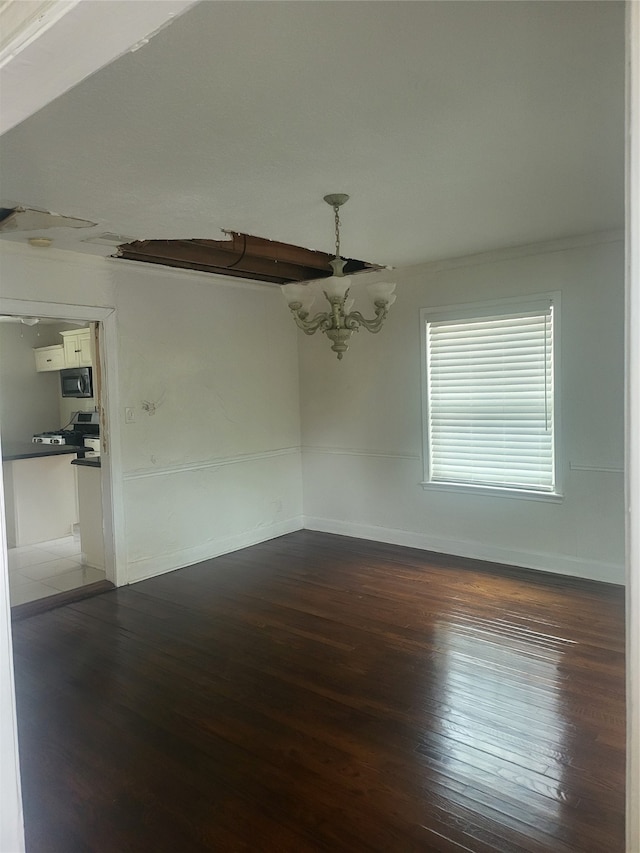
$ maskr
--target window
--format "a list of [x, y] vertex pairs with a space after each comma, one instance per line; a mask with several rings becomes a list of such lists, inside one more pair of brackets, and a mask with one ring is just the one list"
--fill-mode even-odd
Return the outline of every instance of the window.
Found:
[[557, 495], [556, 478], [554, 376], [559, 298], [555, 295], [528, 301], [500, 301], [473, 306], [460, 306], [423, 312], [425, 351], [425, 434], [426, 485], [457, 486], [475, 490], [492, 489], [510, 490], [512, 494]]

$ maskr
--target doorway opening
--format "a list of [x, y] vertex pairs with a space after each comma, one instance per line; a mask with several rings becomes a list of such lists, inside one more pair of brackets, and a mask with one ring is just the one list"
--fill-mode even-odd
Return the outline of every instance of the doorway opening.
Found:
[[109, 378], [115, 371], [108, 366], [115, 356], [107, 342], [114, 323], [114, 309], [22, 302], [0, 298], [0, 438], [2, 446], [5, 511], [2, 521], [7, 537], [10, 602], [13, 612], [58, 596], [117, 584], [117, 565], [114, 541], [112, 462], [109, 423]]
[[99, 324], [3, 314], [0, 318], [0, 420], [3, 425], [3, 474], [5, 494], [10, 603], [13, 607], [105, 581], [102, 509], [100, 486], [100, 413]]

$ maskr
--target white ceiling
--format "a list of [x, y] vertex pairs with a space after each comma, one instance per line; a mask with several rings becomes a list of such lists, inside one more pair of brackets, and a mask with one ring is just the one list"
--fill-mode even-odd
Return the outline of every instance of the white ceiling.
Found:
[[0, 113], [0, 133], [7, 131], [96, 71], [126, 52], [142, 46], [193, 4], [194, 0], [163, 0], [159, 2], [130, 2], [126, 0], [102, 0], [98, 3], [91, 0], [0, 0], [0, 86], [3, 95]]
[[[343, 211], [343, 253], [376, 263], [402, 265], [620, 227], [624, 216], [624, 3], [616, 2], [213, 2], [206, 0], [189, 9], [138, 51], [121, 56], [0, 138], [3, 203], [43, 208], [100, 223], [90, 233], [114, 232], [136, 238], [218, 238], [222, 227], [330, 252], [333, 245], [332, 213], [321, 199], [328, 192], [348, 192], [352, 198]], [[55, 246], [109, 253], [107, 247], [77, 242], [89, 236], [85, 230], [50, 229]], [[25, 240], [32, 232], [6, 237]]]

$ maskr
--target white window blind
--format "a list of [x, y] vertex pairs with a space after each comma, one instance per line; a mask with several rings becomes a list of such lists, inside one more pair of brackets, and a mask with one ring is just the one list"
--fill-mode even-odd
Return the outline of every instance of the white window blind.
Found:
[[534, 310], [483, 316], [428, 320], [426, 330], [427, 352], [427, 397], [429, 482], [510, 488], [553, 493], [555, 486], [553, 386], [554, 362], [553, 355], [554, 317], [551, 302]]

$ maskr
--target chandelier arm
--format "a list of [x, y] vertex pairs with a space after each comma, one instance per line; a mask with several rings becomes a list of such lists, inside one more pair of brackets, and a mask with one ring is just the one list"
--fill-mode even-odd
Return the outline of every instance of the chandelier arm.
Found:
[[367, 319], [358, 311], [351, 312], [345, 316], [344, 321], [345, 327], [352, 330], [358, 330], [361, 325], [370, 332], [375, 333], [380, 330], [388, 314], [388, 303], [384, 302], [377, 302], [375, 310], [376, 315], [375, 318]]
[[332, 318], [330, 314], [326, 312], [322, 312], [315, 315], [311, 320], [307, 320], [308, 312], [305, 311], [300, 303], [292, 303], [289, 307], [297, 326], [307, 335], [313, 335], [317, 330], [325, 331], [332, 327]]

